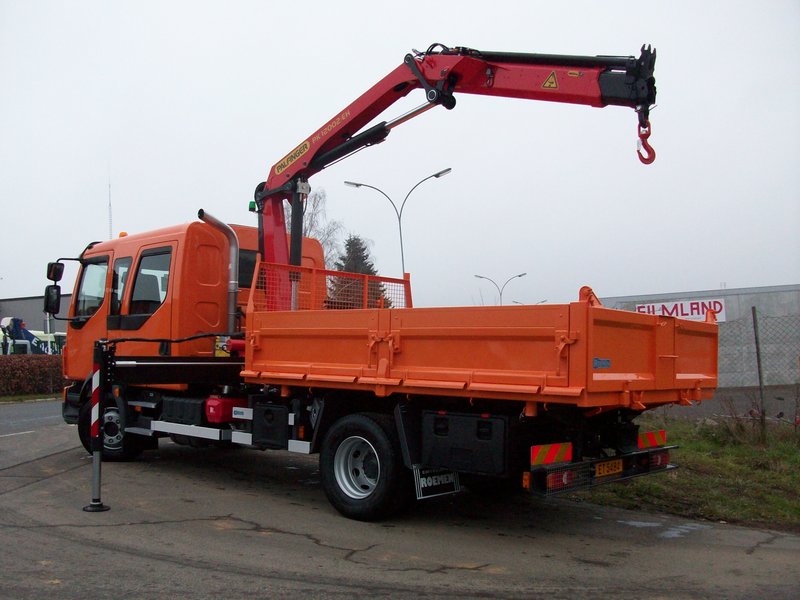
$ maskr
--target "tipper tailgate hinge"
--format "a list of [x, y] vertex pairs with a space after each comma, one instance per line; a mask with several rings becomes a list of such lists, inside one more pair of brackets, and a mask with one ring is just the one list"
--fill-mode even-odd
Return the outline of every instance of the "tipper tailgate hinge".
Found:
[[560, 356], [563, 354], [566, 347], [577, 342], [579, 336], [577, 332], [569, 332], [565, 330], [557, 330], [555, 333], [557, 354]]
[[557, 370], [556, 374], [560, 376], [568, 371], [568, 359], [566, 351], [567, 348], [578, 340], [579, 336], [578, 332], [570, 332], [566, 330], [556, 330], [555, 335], [556, 348]]
[[644, 390], [630, 390], [627, 382], [620, 394], [622, 406], [638, 411], [643, 411], [647, 409], [644, 403]]
[[256, 331], [249, 334], [249, 343], [252, 349], [256, 350], [260, 349], [261, 341], [261, 337], [260, 332]]
[[369, 348], [370, 353], [374, 349], [377, 344], [384, 342], [388, 344], [391, 354], [395, 354], [400, 352], [399, 337], [399, 332], [394, 332], [390, 333], [372, 333], [370, 337]]

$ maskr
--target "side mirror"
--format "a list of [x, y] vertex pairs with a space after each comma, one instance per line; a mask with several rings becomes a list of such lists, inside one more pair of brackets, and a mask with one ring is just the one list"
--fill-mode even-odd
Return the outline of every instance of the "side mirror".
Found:
[[[60, 311], [61, 297], [61, 293], [60, 286], [53, 284], [46, 287], [44, 295], [44, 312], [49, 314], [56, 315]], [[55, 262], [50, 264], [56, 264]]]
[[64, 264], [60, 262], [49, 262], [47, 269], [47, 279], [48, 279], [56, 283], [62, 279], [64, 268]]

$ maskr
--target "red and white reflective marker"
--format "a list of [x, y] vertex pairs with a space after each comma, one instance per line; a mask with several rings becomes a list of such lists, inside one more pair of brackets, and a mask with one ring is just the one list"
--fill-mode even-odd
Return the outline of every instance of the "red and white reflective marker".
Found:
[[101, 500], [101, 467], [103, 444], [102, 434], [100, 426], [100, 401], [104, 391], [102, 384], [102, 367], [105, 362], [103, 354], [104, 350], [98, 340], [94, 348], [91, 403], [91, 445], [93, 458], [92, 481], [92, 499], [89, 505], [83, 507], [84, 512], [103, 512], [109, 510], [108, 506], [103, 504]]

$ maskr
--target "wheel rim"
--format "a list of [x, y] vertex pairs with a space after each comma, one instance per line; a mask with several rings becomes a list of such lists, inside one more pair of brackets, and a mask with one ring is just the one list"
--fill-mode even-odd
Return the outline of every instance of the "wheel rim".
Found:
[[102, 427], [104, 442], [104, 449], [112, 451], [121, 449], [123, 436], [119, 411], [115, 408], [106, 408], [103, 415]]
[[377, 454], [371, 443], [361, 436], [351, 436], [343, 441], [337, 449], [334, 459], [334, 471], [336, 480], [340, 489], [349, 497], [355, 499], [363, 499], [372, 494], [378, 483], [380, 476], [380, 462]]

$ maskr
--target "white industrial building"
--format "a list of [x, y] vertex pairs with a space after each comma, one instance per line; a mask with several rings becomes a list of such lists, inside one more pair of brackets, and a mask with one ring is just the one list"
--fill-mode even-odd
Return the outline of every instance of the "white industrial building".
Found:
[[710, 308], [716, 311], [720, 329], [719, 360], [719, 384], [722, 388], [759, 386], [755, 341], [756, 335], [752, 314], [754, 306], [756, 311], [762, 366], [763, 382], [765, 386], [784, 386], [800, 383], [800, 284], [763, 287], [728, 289], [604, 298], [600, 299], [606, 307], [652, 314], [664, 314], [697, 320], [705, 318], [706, 309]]

